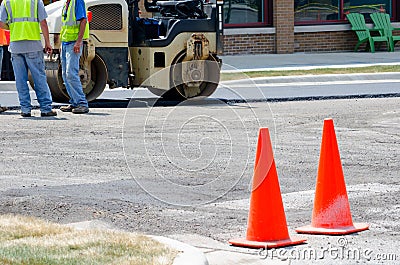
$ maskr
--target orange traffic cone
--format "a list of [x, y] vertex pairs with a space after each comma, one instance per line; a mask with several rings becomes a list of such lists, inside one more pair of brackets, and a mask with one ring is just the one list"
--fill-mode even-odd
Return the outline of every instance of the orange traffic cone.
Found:
[[292, 239], [289, 237], [284, 209], [282, 201], [277, 173], [273, 155], [272, 147], [268, 128], [261, 128], [259, 132], [258, 142], [254, 172], [249, 214], [247, 234], [246, 238], [229, 240], [229, 243], [235, 246], [259, 248], [273, 248], [304, 243], [307, 240], [298, 238]]
[[316, 234], [343, 235], [361, 231], [368, 229], [369, 225], [364, 223], [353, 223], [346, 189], [338, 147], [333, 123], [333, 119], [325, 119], [324, 123], [320, 156], [313, 212], [311, 225], [300, 227], [295, 230], [299, 233]]

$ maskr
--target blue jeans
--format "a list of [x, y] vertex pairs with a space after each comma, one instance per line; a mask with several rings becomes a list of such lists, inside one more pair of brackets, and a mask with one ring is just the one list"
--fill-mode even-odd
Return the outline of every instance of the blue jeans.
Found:
[[19, 100], [21, 107], [21, 111], [24, 113], [29, 113], [32, 108], [30, 95], [29, 91], [28, 80], [28, 69], [30, 70], [34, 83], [34, 90], [36, 94], [40, 107], [41, 112], [46, 113], [52, 111], [52, 99], [50, 90], [48, 86], [45, 71], [44, 56], [42, 51], [36, 51], [38, 52], [20, 53], [12, 53], [11, 57]]
[[80, 53], [75, 53], [73, 49], [75, 42], [66, 44], [62, 43], [61, 57], [62, 69], [62, 75], [65, 86], [68, 93], [70, 97], [70, 103], [72, 107], [83, 106], [88, 107], [88, 103], [85, 96], [80, 79], [79, 74], [79, 60], [82, 52], [83, 46], [81, 46]]

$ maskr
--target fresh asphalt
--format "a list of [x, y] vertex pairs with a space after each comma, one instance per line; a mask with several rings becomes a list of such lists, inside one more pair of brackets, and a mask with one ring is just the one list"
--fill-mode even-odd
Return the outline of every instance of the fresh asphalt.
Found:
[[[312, 54], [264, 55], [222, 56], [224, 64], [223, 71], [228, 72], [237, 72], [263, 70], [280, 70], [309, 69], [335, 67], [337, 68], [348, 67], [357, 67], [373, 65], [387, 65], [400, 64], [400, 57], [397, 53], [379, 52], [374, 54], [370, 53], [346, 53]], [[253, 81], [261, 87], [279, 87], [279, 84], [291, 83], [295, 83], [303, 88], [317, 84], [326, 83], [331, 82], [333, 86], [337, 86], [342, 83], [349, 85], [349, 82], [355, 81], [355, 86], [363, 88], [358, 84], [369, 81], [376, 82], [379, 80], [383, 84], [398, 84], [393, 86], [393, 90], [384, 91], [387, 95], [393, 95], [400, 94], [400, 89], [396, 89], [396, 87], [400, 88], [397, 73], [390, 74], [350, 75], [335, 75], [319, 77], [298, 77], [258, 79]], [[198, 236], [190, 239], [186, 238], [181, 240], [187, 242], [196, 242], [196, 246], [201, 249], [197, 254], [204, 252], [209, 264], [233, 264], [289, 264], [290, 261], [265, 260], [249, 255], [245, 249], [240, 251], [234, 250], [225, 244]], [[14, 82], [2, 82], [0, 85], [0, 103], [4, 106], [17, 107], [17, 101]], [[120, 89], [118, 90], [108, 90], [102, 95], [101, 99], [116, 99], [129, 97], [130, 93], [135, 93], [134, 96], [148, 98], [147, 90], [142, 90], [132, 91]], [[238, 82], [228, 83], [223, 84], [222, 88], [238, 86]], [[198, 258], [197, 261], [201, 264], [207, 264], [207, 260]], [[364, 95], [370, 95], [371, 91], [366, 91]], [[214, 97], [219, 98], [219, 90]], [[361, 96], [363, 91], [356, 92]], [[391, 83], [386, 80], [396, 80]], [[196, 264], [194, 259], [190, 264]], [[240, 94], [245, 94], [245, 92], [240, 92]], [[272, 92], [267, 93], [269, 96]]]

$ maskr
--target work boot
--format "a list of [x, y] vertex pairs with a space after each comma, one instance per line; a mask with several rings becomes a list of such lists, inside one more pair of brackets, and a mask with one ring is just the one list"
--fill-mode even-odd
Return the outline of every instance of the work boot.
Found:
[[62, 112], [72, 112], [72, 111], [74, 107], [70, 105], [66, 105], [68, 106], [61, 106], [60, 109]]
[[89, 112], [89, 108], [84, 106], [77, 106], [79, 107], [75, 107], [72, 109], [72, 113], [77, 114], [84, 114]]
[[21, 112], [20, 115], [25, 118], [26, 117], [31, 117], [31, 112], [26, 112], [28, 113]]
[[41, 117], [48, 117], [57, 116], [57, 112], [54, 110], [49, 111], [51, 112], [41, 112]]

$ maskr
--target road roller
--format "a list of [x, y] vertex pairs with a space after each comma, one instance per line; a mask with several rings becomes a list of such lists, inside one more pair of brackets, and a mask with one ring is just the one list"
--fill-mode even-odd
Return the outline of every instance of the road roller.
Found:
[[[222, 23], [223, 11], [222, 2], [212, 3], [207, 3], [202, 0], [152, 1], [144, 0], [143, 4], [136, 0], [85, 0], [88, 15], [90, 34], [89, 39], [85, 40], [81, 58], [79, 74], [83, 89], [88, 101], [92, 101], [101, 95], [106, 87], [110, 89], [121, 87], [133, 89], [137, 87], [145, 87], [158, 96], [171, 100], [182, 100], [210, 96], [217, 88], [220, 76], [222, 60], [218, 57], [222, 52], [222, 46], [223, 28]], [[45, 55], [45, 64], [47, 80], [55, 102], [69, 102], [69, 96], [63, 83], [60, 59], [60, 43], [61, 20], [63, 1], [57, 1], [45, 6], [48, 16], [47, 20], [53, 52], [50, 56]]]

